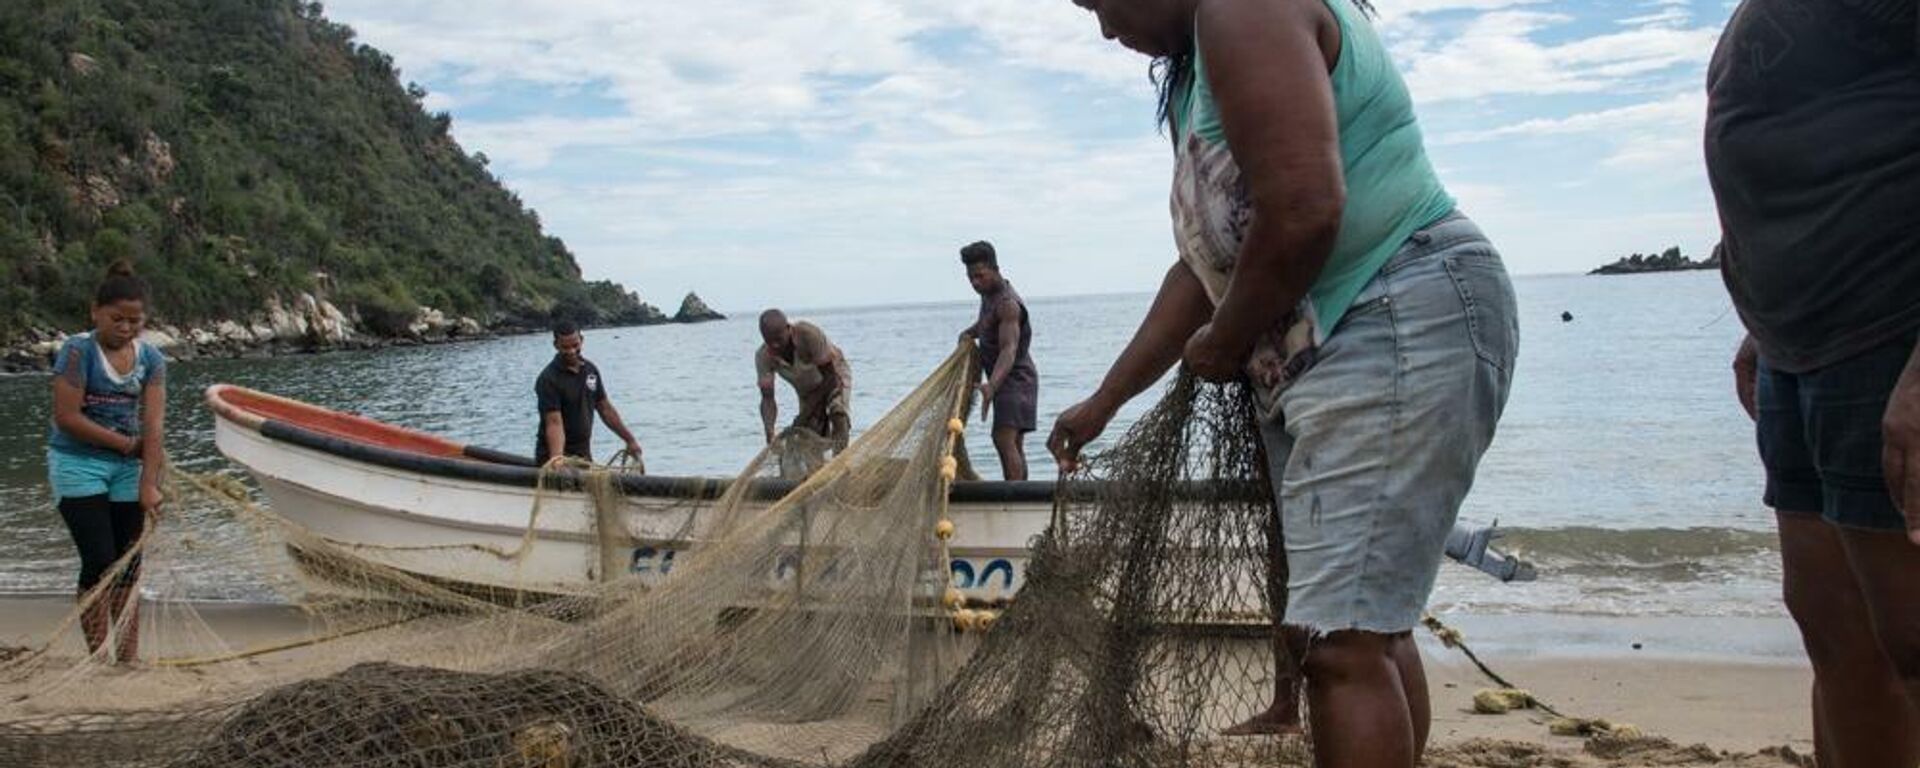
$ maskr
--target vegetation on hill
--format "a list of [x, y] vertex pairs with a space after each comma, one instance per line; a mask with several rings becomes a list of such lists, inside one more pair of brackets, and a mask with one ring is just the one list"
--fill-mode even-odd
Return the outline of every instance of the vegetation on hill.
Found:
[[1673, 246], [1658, 254], [1634, 254], [1593, 270], [1588, 274], [1605, 275], [1713, 269], [1719, 268], [1720, 260], [1716, 254], [1703, 261], [1696, 261], [1684, 255], [1678, 246]]
[[356, 41], [353, 29], [324, 19], [320, 4], [285, 0], [6, 0], [0, 3], [0, 343], [38, 326], [74, 327], [83, 318], [92, 288], [108, 263], [126, 257], [154, 284], [158, 313], [171, 323], [187, 323], [256, 315], [269, 299], [314, 292], [356, 315], [363, 331], [391, 335], [401, 332], [423, 305], [495, 326], [534, 325], [562, 315], [590, 324], [658, 320], [632, 293], [612, 282], [586, 282], [566, 245], [543, 232], [538, 215], [490, 174], [484, 155], [466, 153], [449, 135], [450, 116], [423, 109], [424, 89], [400, 82], [390, 56]]

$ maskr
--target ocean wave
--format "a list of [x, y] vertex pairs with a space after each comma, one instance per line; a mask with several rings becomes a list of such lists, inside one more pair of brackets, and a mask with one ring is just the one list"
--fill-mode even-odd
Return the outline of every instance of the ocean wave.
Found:
[[1536, 565], [1539, 578], [1534, 582], [1499, 583], [1462, 568], [1444, 569], [1434, 596], [1434, 609], [1487, 613], [1555, 613], [1616, 616], [1780, 616], [1779, 593], [1780, 565], [1776, 536], [1772, 531], [1707, 527], [1693, 528], [1602, 529], [1593, 526], [1543, 529], [1501, 529], [1507, 533], [1495, 546]]
[[1568, 527], [1551, 529], [1503, 528], [1504, 536], [1495, 546], [1539, 564], [1573, 565], [1586, 564], [1657, 566], [1697, 561], [1733, 558], [1743, 559], [1778, 553], [1777, 536], [1773, 531], [1706, 527], [1678, 528], [1612, 529], [1593, 527]]

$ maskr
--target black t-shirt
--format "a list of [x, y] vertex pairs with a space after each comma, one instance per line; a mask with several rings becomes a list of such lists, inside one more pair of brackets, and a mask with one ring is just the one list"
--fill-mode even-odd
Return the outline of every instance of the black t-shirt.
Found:
[[1791, 373], [1818, 369], [1904, 337], [1920, 324], [1920, 58], [1920, 20], [1916, 0], [1747, 0], [1733, 13], [1709, 67], [1705, 154], [1723, 230], [1723, 276], [1735, 305], [1769, 365]]
[[591, 459], [591, 438], [597, 405], [607, 397], [604, 383], [596, 366], [585, 359], [578, 371], [567, 370], [557, 355], [537, 378], [535, 391], [543, 426], [536, 431], [536, 461], [544, 465], [549, 458], [544, 433], [545, 414], [558, 411], [563, 427], [564, 453], [568, 456]]

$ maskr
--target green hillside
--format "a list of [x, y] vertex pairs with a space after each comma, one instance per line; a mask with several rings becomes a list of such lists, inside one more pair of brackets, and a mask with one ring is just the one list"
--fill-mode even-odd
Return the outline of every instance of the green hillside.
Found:
[[268, 299], [312, 291], [357, 314], [363, 331], [394, 334], [424, 305], [496, 326], [541, 323], [560, 313], [591, 324], [642, 320], [639, 300], [616, 283], [585, 281], [563, 242], [543, 232], [537, 214], [490, 175], [483, 155], [466, 153], [449, 135], [449, 117], [422, 109], [423, 90], [400, 82], [390, 56], [355, 41], [351, 28], [325, 20], [320, 4], [270, 0], [6, 0], [0, 3], [0, 343], [38, 326], [74, 327], [83, 320], [91, 287], [112, 259], [130, 258], [155, 287], [157, 310], [170, 323], [189, 323], [256, 314]]

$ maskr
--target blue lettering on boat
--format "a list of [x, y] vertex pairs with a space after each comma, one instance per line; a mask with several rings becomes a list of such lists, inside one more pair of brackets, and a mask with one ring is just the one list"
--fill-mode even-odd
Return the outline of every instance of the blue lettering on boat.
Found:
[[955, 559], [950, 562], [950, 569], [953, 585], [958, 588], [965, 589], [973, 586], [975, 579], [975, 571], [971, 563], [965, 560]]
[[1002, 573], [1003, 577], [1002, 588], [1012, 590], [1014, 575], [1012, 563], [1005, 559], [994, 559], [981, 571], [976, 586], [985, 587], [996, 572]]
[[634, 549], [630, 563], [630, 573], [643, 573], [656, 572], [664, 576], [671, 571], [678, 550], [660, 550], [651, 546], [644, 546]]

